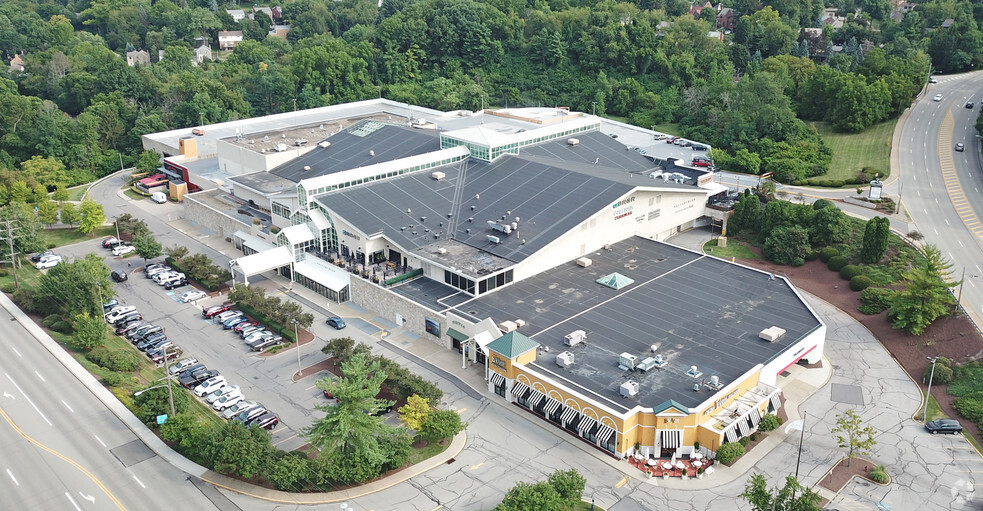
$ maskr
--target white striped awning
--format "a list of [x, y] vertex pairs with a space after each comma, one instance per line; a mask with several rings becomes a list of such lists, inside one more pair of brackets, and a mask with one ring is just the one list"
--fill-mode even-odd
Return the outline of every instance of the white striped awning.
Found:
[[520, 382], [516, 381], [513, 386], [512, 390], [512, 394], [516, 396], [521, 397], [525, 392], [528, 388], [528, 386]]
[[730, 427], [732, 428], [727, 429], [725, 433], [725, 438], [727, 442], [737, 442], [738, 438], [737, 434], [734, 427]]
[[561, 422], [565, 424], [572, 422], [573, 420], [579, 412], [575, 409], [569, 406], [563, 413], [561, 417]]
[[761, 418], [759, 411], [757, 407], [756, 407], [751, 410], [749, 417], [750, 418], [752, 427], [757, 428]]
[[776, 393], [772, 395], [770, 399], [771, 403], [776, 411], [781, 407], [781, 400], [780, 395], [777, 391]]
[[596, 424], [595, 420], [587, 416], [583, 416], [582, 419], [578, 425], [578, 433], [583, 434], [584, 430], [588, 430]]
[[682, 430], [663, 430], [661, 433], [662, 444], [662, 448], [675, 448], [681, 445]]
[[737, 426], [740, 432], [740, 436], [743, 437], [747, 436], [750, 432], [750, 428], [747, 421], [745, 417], [741, 417], [737, 422]]
[[559, 407], [561, 403], [559, 401], [552, 398], [547, 398], [547, 402], [544, 407], [544, 415], [548, 418], [552, 416], [556, 411]]
[[605, 444], [611, 436], [614, 434], [615, 430], [609, 426], [601, 424], [599, 428], [597, 436], [597, 440], [598, 444]]
[[492, 372], [491, 375], [491, 380], [493, 384], [493, 385], [497, 387], [502, 385], [505, 381], [505, 377], [502, 375], [496, 372]]
[[544, 394], [536, 390], [531, 390], [531, 393], [528, 399], [528, 405], [530, 409], [534, 409], [545, 396]]

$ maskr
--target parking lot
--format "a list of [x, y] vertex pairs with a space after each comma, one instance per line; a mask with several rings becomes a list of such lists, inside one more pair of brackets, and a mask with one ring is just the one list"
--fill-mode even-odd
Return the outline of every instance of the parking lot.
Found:
[[[317, 412], [313, 405], [329, 403], [314, 383], [326, 372], [319, 375], [307, 374], [295, 382], [293, 378], [299, 367], [296, 349], [282, 350], [274, 355], [261, 356], [246, 346], [238, 335], [211, 320], [202, 318], [202, 309], [226, 302], [225, 296], [210, 296], [193, 303], [181, 303], [179, 297], [195, 287], [187, 286], [166, 290], [144, 275], [142, 259], [132, 256], [125, 259], [113, 256], [110, 251], [101, 247], [100, 238], [61, 249], [68, 261], [92, 252], [102, 255], [111, 271], [125, 271], [130, 275], [126, 281], [114, 284], [119, 303], [136, 306], [145, 321], [163, 327], [167, 337], [184, 351], [176, 360], [190, 356], [226, 377], [230, 385], [239, 385], [246, 400], [257, 401], [279, 415], [280, 423], [273, 431], [273, 443], [280, 449], [293, 450], [307, 443], [299, 434], [302, 428], [309, 425]], [[325, 325], [325, 315], [315, 313], [315, 324], [311, 329], [315, 334], [316, 340], [301, 347], [300, 367], [307, 367], [324, 359], [325, 355], [320, 352], [324, 340], [341, 334], [366, 343], [373, 343], [370, 334], [358, 328], [360, 321], [351, 322], [345, 330], [339, 331]], [[267, 287], [271, 296], [285, 291], [272, 281], [259, 277], [252, 280], [251, 285]], [[399, 419], [391, 413], [387, 421], [394, 423]]]
[[[669, 143], [664, 140], [655, 140], [651, 131], [642, 129], [637, 127], [603, 122], [601, 131], [607, 135], [617, 134], [617, 141], [629, 147], [637, 147], [645, 151], [645, 155], [659, 159], [665, 159], [671, 157], [684, 159], [685, 165], [690, 166], [693, 156], [707, 156], [709, 151], [695, 151], [688, 147], [683, 147]], [[702, 141], [691, 140], [695, 143], [706, 144]], [[669, 133], [670, 136], [678, 136], [678, 134]]]

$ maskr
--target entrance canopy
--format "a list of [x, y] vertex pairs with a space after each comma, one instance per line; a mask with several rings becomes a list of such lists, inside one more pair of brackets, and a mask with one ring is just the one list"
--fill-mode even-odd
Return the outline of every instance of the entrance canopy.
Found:
[[232, 260], [230, 266], [234, 272], [237, 271], [245, 277], [248, 285], [248, 277], [257, 274], [284, 266], [290, 265], [293, 261], [293, 257], [287, 247], [278, 247], [273, 249], [260, 252], [250, 255]]
[[294, 271], [336, 292], [340, 292], [350, 284], [350, 274], [342, 269], [316, 258], [310, 257], [302, 261], [296, 262], [294, 266]]

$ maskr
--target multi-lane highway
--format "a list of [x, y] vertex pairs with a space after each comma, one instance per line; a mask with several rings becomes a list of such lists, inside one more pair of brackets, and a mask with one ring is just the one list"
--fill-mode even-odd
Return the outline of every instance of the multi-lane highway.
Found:
[[[980, 159], [980, 141], [976, 136], [975, 124], [983, 91], [983, 72], [937, 77], [939, 83], [930, 85], [912, 107], [904, 124], [898, 146], [898, 179], [889, 186], [889, 193], [901, 195], [904, 207], [927, 242], [936, 245], [953, 264], [952, 277], [959, 280], [965, 274], [965, 283], [961, 288], [963, 305], [977, 326], [983, 326], [983, 264], [980, 257], [983, 246], [983, 169]], [[963, 143], [966, 149], [961, 152], [954, 150], [957, 143]], [[966, 108], [966, 102], [974, 101], [974, 108]], [[940, 102], [933, 99], [938, 94], [942, 96]]]
[[24, 510], [89, 510], [218, 509], [190, 480], [189, 476], [158, 456], [142, 441], [65, 367], [7, 310], [10, 301], [0, 294], [5, 309], [0, 309], [0, 320], [6, 324], [0, 345], [0, 493], [0, 508]]

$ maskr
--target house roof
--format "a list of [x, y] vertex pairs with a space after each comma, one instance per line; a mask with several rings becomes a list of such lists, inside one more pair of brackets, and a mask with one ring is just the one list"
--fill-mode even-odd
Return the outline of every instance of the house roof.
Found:
[[513, 359], [525, 353], [538, 348], [539, 344], [519, 332], [514, 331], [506, 334], [491, 342], [487, 345], [487, 349], [510, 359]]

